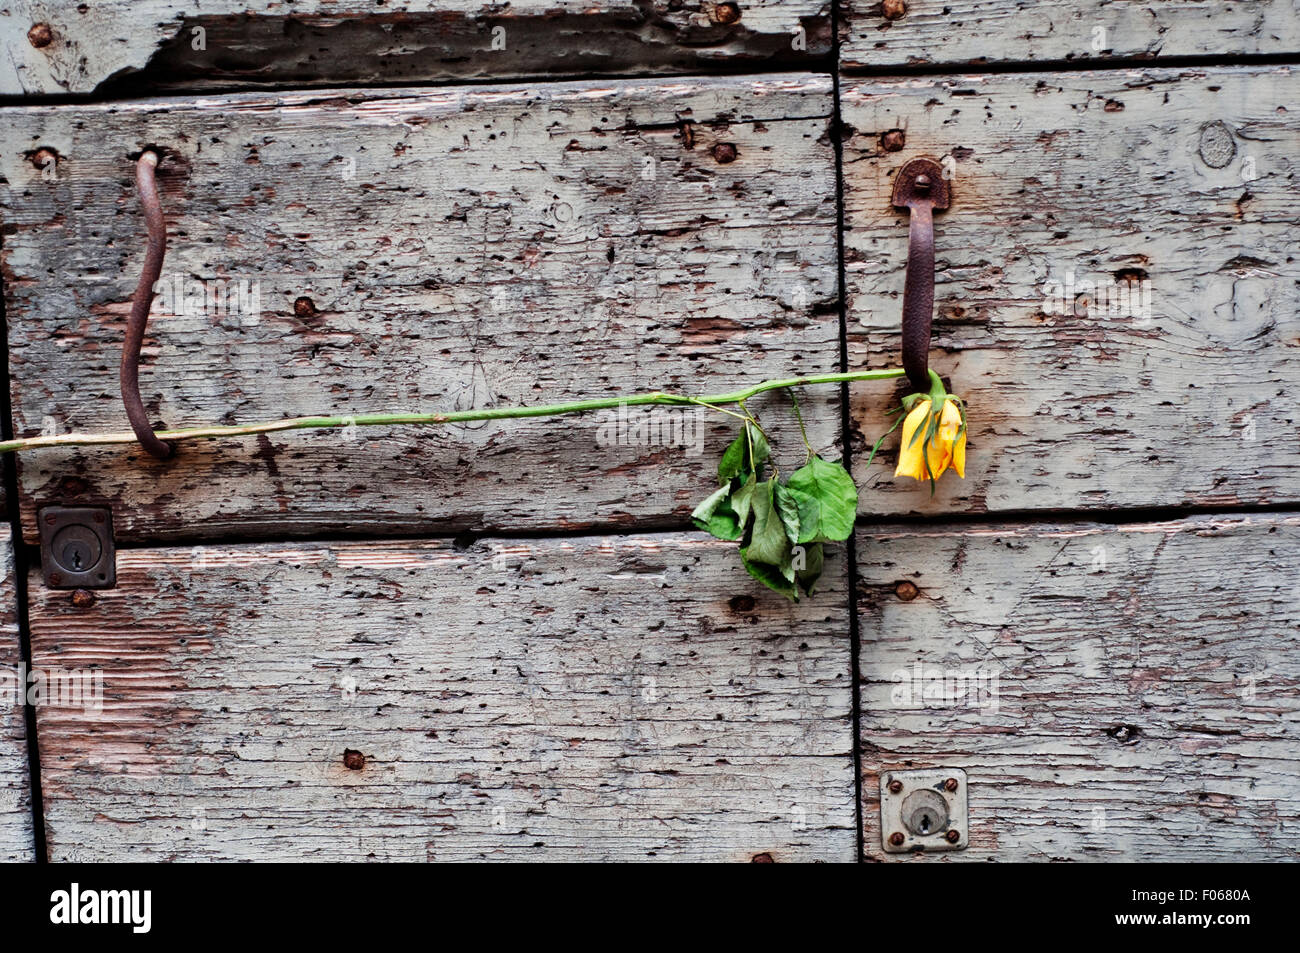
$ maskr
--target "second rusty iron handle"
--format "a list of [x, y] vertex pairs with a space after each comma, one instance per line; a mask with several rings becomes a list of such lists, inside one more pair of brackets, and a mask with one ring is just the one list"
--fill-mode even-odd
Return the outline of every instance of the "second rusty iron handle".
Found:
[[934, 275], [935, 259], [933, 211], [945, 209], [950, 205], [950, 190], [941, 165], [934, 159], [922, 157], [909, 161], [896, 175], [891, 202], [894, 207], [909, 209], [909, 243], [903, 299], [902, 341], [902, 364], [910, 382], [919, 392], [928, 392], [932, 386], [927, 372], [934, 298]]
[[122, 397], [128, 419], [142, 447], [154, 457], [165, 459], [175, 454], [175, 446], [156, 437], [141, 397], [138, 380], [140, 355], [149, 313], [154, 296], [154, 286], [160, 276], [166, 248], [166, 231], [155, 179], [158, 156], [154, 151], [144, 151], [136, 163], [136, 183], [147, 224], [148, 242], [142, 273], [134, 295], [125, 333], [120, 369], [120, 382]]

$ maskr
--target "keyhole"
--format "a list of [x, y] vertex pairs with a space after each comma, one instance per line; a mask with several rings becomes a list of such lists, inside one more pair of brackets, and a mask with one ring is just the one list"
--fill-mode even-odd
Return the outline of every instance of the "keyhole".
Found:
[[912, 792], [904, 799], [901, 808], [901, 819], [905, 827], [916, 836], [929, 836], [942, 833], [949, 823], [949, 811], [947, 803], [939, 793], [930, 789], [923, 789]]
[[90, 527], [74, 524], [61, 529], [53, 542], [53, 551], [57, 554], [56, 561], [63, 570], [73, 573], [90, 573], [101, 559], [103, 551], [101, 542]]

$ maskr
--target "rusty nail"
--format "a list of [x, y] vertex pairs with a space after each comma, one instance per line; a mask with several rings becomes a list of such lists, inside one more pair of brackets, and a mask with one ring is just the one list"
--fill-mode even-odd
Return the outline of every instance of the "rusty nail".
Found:
[[751, 859], [751, 863], [756, 863], [769, 864], [774, 863], [774, 860], [770, 853], [765, 852], [754, 855]]
[[900, 793], [903, 789], [904, 785], [900, 780], [895, 779], [890, 781], [888, 786], [891, 793], [896, 794]]
[[904, 0], [883, 0], [882, 5], [882, 11], [885, 18], [889, 20], [896, 20], [901, 18], [907, 13], [907, 8]]
[[889, 842], [892, 846], [898, 847], [903, 845], [906, 837], [900, 832], [895, 832], [890, 835]]
[[345, 766], [351, 770], [360, 770], [364, 768], [365, 764], [365, 755], [359, 751], [352, 749], [345, 749], [343, 758]]
[[37, 23], [31, 27], [27, 35], [31, 45], [36, 48], [43, 48], [49, 45], [53, 39], [53, 31], [48, 23]]
[[91, 608], [95, 603], [95, 595], [90, 591], [83, 589], [77, 589], [72, 593], [71, 600], [72, 604], [77, 608], [86, 609]]
[[945, 835], [946, 839], [949, 843], [956, 844], [960, 839], [960, 834], [956, 829], [951, 829]]
[[956, 791], [958, 787], [958, 782], [956, 778], [949, 778], [945, 780], [944, 785], [945, 790], [951, 793]]
[[310, 297], [300, 296], [294, 302], [294, 311], [297, 316], [302, 317], [308, 317], [313, 315], [317, 312], [314, 303]]
[[727, 24], [734, 23], [740, 20], [741, 16], [741, 11], [737, 4], [729, 2], [719, 3], [715, 9], [714, 17], [718, 23]]
[[42, 147], [30, 154], [30, 160], [32, 165], [39, 170], [44, 170], [49, 168], [51, 164], [57, 165], [59, 156], [56, 151], [47, 147]]
[[711, 150], [714, 158], [718, 163], [723, 164], [731, 163], [737, 158], [738, 152], [734, 144], [724, 142], [715, 144]]
[[891, 129], [882, 134], [881, 139], [881, 144], [883, 149], [888, 152], [896, 152], [901, 150], [905, 147], [906, 140], [904, 131], [900, 129]]
[[901, 600], [906, 601], [910, 601], [916, 598], [919, 593], [917, 586], [909, 581], [905, 580], [897, 583], [895, 587], [895, 595]]

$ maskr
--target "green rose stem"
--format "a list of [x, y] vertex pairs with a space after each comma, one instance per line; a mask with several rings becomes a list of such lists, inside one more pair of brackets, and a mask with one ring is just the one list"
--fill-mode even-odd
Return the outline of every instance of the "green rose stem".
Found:
[[[720, 405], [739, 404], [763, 392], [811, 385], [892, 379], [903, 376], [903, 369], [888, 368], [877, 370], [816, 375], [765, 381], [747, 388], [726, 393], [693, 397], [656, 391], [632, 396], [599, 398], [547, 405], [492, 408], [429, 414], [375, 413], [346, 416], [308, 416], [245, 425], [215, 426], [159, 431], [156, 436], [164, 440], [206, 439], [243, 436], [291, 430], [334, 428], [354, 426], [429, 425], [475, 421], [577, 414], [623, 406], [654, 405], [703, 405], [727, 414]], [[0, 454], [60, 446], [130, 445], [138, 442], [132, 431], [97, 434], [70, 433], [0, 441]]]

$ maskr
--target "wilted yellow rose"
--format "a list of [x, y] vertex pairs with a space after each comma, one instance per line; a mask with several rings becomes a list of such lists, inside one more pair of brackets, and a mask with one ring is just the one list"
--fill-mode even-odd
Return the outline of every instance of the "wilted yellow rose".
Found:
[[[905, 418], [898, 462], [894, 477], [907, 476], [920, 481], [939, 478], [950, 466], [960, 477], [964, 478], [966, 435], [961, 412], [955, 401], [946, 397], [938, 401], [942, 408], [937, 413], [933, 410], [934, 402], [930, 397], [919, 400]], [[929, 432], [933, 419], [937, 416], [933, 432]]]

